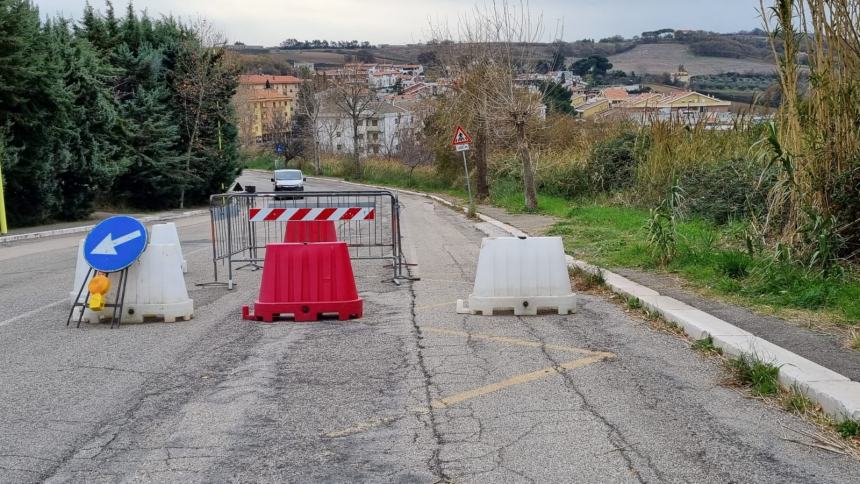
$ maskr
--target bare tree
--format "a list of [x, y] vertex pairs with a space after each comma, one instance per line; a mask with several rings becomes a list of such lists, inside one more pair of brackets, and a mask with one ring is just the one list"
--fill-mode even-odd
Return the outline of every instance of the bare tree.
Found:
[[344, 66], [345, 72], [328, 92], [328, 99], [339, 113], [345, 116], [350, 122], [352, 130], [353, 152], [353, 160], [356, 178], [362, 178], [360, 159], [359, 127], [366, 120], [373, 117], [375, 113], [374, 106], [377, 101], [375, 93], [369, 88], [366, 77], [362, 75], [359, 66]]
[[[318, 94], [317, 84], [310, 80], [306, 80], [300, 87], [297, 103], [297, 115], [303, 117], [304, 121], [300, 127], [303, 133], [298, 133], [306, 138], [310, 141], [311, 149], [313, 154], [315, 175], [319, 175], [322, 173], [320, 155], [320, 134], [318, 130], [318, 123], [320, 108], [320, 97]], [[305, 152], [308, 151], [306, 146]]]
[[[205, 103], [215, 90], [219, 88], [227, 76], [232, 75], [230, 69], [223, 69], [225, 38], [203, 19], [195, 22], [190, 28], [193, 34], [188, 36], [181, 46], [176, 63], [176, 91], [184, 113], [182, 123], [187, 140], [185, 171], [185, 179], [189, 180], [194, 176], [191, 170], [192, 153], [198, 142], [201, 119], [206, 109]], [[186, 184], [182, 184], [179, 207], [184, 208]]]
[[525, 207], [529, 212], [537, 209], [537, 200], [529, 132], [543, 124], [543, 93], [538, 86], [531, 86], [518, 80], [532, 73], [539, 57], [533, 47], [539, 43], [544, 34], [540, 15], [533, 16], [527, 1], [491, 0], [481, 6], [476, 7], [471, 16], [459, 20], [456, 37], [449, 30], [437, 28], [437, 38], [457, 38], [457, 43], [447, 43], [448, 55], [444, 56], [449, 73], [458, 83], [458, 94], [462, 103], [470, 108], [476, 122], [477, 138], [484, 141], [476, 143], [479, 193], [486, 188], [486, 170], [487, 142], [492, 126], [501, 129], [501, 133], [514, 139], [517, 155], [522, 166]]

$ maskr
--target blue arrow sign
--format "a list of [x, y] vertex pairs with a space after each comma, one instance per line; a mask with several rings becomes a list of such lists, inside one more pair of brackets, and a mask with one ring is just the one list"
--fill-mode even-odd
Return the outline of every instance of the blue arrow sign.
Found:
[[144, 225], [135, 218], [123, 215], [109, 218], [101, 222], [90, 231], [85, 240], [84, 247], [84, 256], [89, 265], [95, 270], [103, 272], [116, 272], [126, 268], [139, 258], [146, 247], [147, 241], [147, 234]]

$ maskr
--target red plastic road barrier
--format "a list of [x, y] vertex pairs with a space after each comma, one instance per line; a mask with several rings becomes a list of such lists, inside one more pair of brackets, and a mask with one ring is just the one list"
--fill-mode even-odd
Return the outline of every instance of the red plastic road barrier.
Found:
[[267, 244], [259, 299], [255, 302], [253, 315], [247, 306], [243, 306], [243, 319], [271, 322], [278, 316], [292, 315], [294, 320], [298, 322], [319, 320], [323, 314], [337, 314], [339, 321], [363, 316], [363, 301], [358, 297], [347, 245], [344, 241], [307, 244]]
[[337, 235], [335, 225], [333, 221], [293, 221], [287, 223], [284, 239], [284, 243], [300, 243], [307, 242], [311, 243], [322, 242], [337, 242]]

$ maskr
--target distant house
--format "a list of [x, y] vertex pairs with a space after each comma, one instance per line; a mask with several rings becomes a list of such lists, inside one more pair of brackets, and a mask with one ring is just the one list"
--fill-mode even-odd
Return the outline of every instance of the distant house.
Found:
[[573, 93], [571, 97], [571, 105], [575, 108], [584, 105], [587, 101], [587, 97], [585, 93], [579, 92], [581, 93]]
[[628, 92], [625, 88], [621, 87], [613, 87], [601, 90], [601, 96], [609, 101], [612, 106], [614, 106], [626, 102], [630, 96]]
[[693, 91], [680, 91], [671, 94], [647, 93], [631, 97], [628, 101], [617, 106], [605, 116], [614, 116], [626, 119], [642, 124], [647, 124], [653, 121], [674, 121], [689, 124], [701, 122], [710, 125], [717, 125], [730, 124], [732, 120], [732, 115], [729, 111], [731, 103], [720, 99]]
[[588, 119], [598, 115], [610, 109], [611, 108], [611, 104], [609, 100], [605, 98], [596, 98], [575, 108], [575, 111], [580, 118]]
[[[379, 101], [370, 104], [362, 116], [358, 129], [359, 154], [363, 157], [378, 155], [386, 155], [399, 152], [401, 148], [401, 136], [413, 128], [413, 113], [404, 107], [383, 101]], [[323, 101], [317, 118], [316, 129], [321, 149], [329, 152], [348, 154], [353, 152], [353, 131], [352, 121], [347, 114], [340, 110], [331, 101]]]

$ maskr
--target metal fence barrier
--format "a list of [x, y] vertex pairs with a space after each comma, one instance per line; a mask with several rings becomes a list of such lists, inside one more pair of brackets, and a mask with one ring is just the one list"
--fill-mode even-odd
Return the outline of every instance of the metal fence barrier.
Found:
[[[393, 282], [406, 278], [404, 271], [405, 264], [401, 243], [399, 199], [392, 191], [375, 191], [319, 191], [215, 194], [210, 197], [211, 234], [213, 253], [214, 282], [203, 285], [225, 285], [231, 290], [234, 285], [233, 271], [246, 267], [261, 268], [264, 261], [266, 244], [283, 242], [290, 221], [332, 220], [335, 224], [338, 240], [348, 243], [351, 260], [390, 260], [393, 267]], [[219, 281], [219, 263], [226, 271], [226, 281]]]

